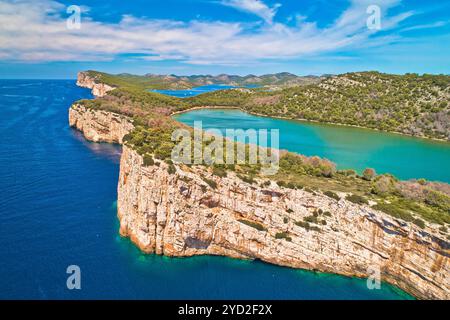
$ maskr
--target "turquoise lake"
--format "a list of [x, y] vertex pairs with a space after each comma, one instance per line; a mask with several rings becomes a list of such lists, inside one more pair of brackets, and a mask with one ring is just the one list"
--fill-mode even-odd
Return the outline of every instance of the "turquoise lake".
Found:
[[[367, 290], [366, 280], [285, 268], [254, 261], [244, 261], [220, 257], [207, 256], [178, 259], [143, 254], [128, 240], [120, 237], [116, 210], [117, 186], [121, 148], [116, 145], [87, 142], [81, 134], [68, 126], [68, 109], [75, 100], [93, 98], [88, 90], [76, 86], [75, 81], [55, 80], [0, 80], [0, 131], [2, 146], [0, 150], [0, 245], [0, 299], [256, 299], [411, 299], [409, 295], [385, 283], [380, 290]], [[81, 290], [68, 290], [66, 286], [67, 275], [66, 270], [69, 265], [78, 265], [81, 269]]]
[[[227, 89], [238, 88], [239, 87], [229, 85], [219, 84], [213, 84], [209, 85], [201, 86], [189, 89], [181, 90], [151, 90], [151, 91], [180, 98], [186, 98], [195, 96], [201, 94], [214, 91], [223, 90]], [[244, 86], [244, 88], [254, 88], [259, 87], [256, 85], [246, 85], [248, 86]]]
[[235, 109], [203, 109], [175, 115], [174, 118], [179, 121], [192, 126], [195, 121], [202, 121], [203, 129], [217, 128], [224, 132], [225, 128], [258, 129], [279, 129], [280, 141], [280, 148], [310, 156], [317, 155], [328, 159], [336, 163], [339, 169], [354, 169], [361, 172], [368, 167], [376, 169], [377, 173], [390, 173], [401, 179], [422, 178], [450, 183], [450, 143], [440, 142], [357, 128], [313, 123], [300, 121], [277, 119], [252, 115]]

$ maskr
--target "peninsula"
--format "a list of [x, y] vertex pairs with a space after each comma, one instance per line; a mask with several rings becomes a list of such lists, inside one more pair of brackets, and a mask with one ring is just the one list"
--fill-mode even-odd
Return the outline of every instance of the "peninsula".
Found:
[[321, 121], [325, 119], [335, 122], [431, 138], [449, 140], [449, 76], [386, 75], [372, 72], [304, 79], [286, 74], [239, 78], [228, 77], [237, 83], [262, 83], [258, 89], [236, 89], [214, 92], [187, 99], [178, 99], [147, 91], [156, 88], [188, 87], [216, 80], [206, 77], [186, 78], [153, 76], [109, 75], [92, 71], [79, 73], [78, 85], [92, 89], [97, 98], [75, 102], [69, 110], [69, 124], [82, 132], [88, 140], [122, 144], [117, 204], [121, 235], [128, 237], [144, 252], [180, 257], [207, 254], [246, 259], [257, 259], [279, 265], [357, 277], [368, 277], [369, 268], [379, 268], [383, 281], [393, 284], [419, 298], [428, 299], [450, 299], [449, 262], [450, 188], [448, 184], [419, 180], [401, 181], [390, 175], [378, 175], [367, 169], [362, 176], [351, 170], [339, 171], [329, 160], [283, 152], [280, 161], [280, 172], [270, 178], [259, 175], [254, 165], [228, 166], [189, 166], [172, 163], [169, 156], [174, 143], [170, 140], [170, 132], [181, 125], [169, 116], [174, 113], [196, 107], [219, 106], [235, 106], [247, 111], [268, 115]]

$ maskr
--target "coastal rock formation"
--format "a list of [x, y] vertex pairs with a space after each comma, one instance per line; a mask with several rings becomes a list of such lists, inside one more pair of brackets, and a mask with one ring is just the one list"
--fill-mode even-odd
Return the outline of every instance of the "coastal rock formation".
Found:
[[[157, 161], [153, 166], [144, 166], [142, 156], [124, 144], [121, 159], [118, 189], [118, 213], [121, 235], [128, 237], [144, 252], [178, 257], [208, 254], [247, 259], [258, 259], [273, 264], [350, 276], [369, 277], [377, 268], [381, 274], [381, 280], [395, 285], [420, 298], [429, 299], [450, 299], [449, 266], [449, 244], [438, 233], [428, 227], [423, 230], [413, 224], [399, 220], [365, 205], [358, 205], [342, 199], [338, 201], [318, 192], [313, 193], [280, 187], [273, 181], [267, 188], [244, 182], [231, 172], [224, 179], [213, 175], [207, 167], [176, 166], [176, 172], [169, 175], [166, 163]], [[73, 105], [69, 112], [70, 125], [82, 131], [88, 140], [122, 143], [123, 136], [134, 127], [128, 117], [108, 112], [89, 109], [79, 105]], [[214, 180], [217, 184], [216, 190], [204, 181]], [[312, 217], [313, 223], [305, 224], [304, 217]]]
[[92, 89], [92, 94], [97, 97], [102, 97], [106, 95], [108, 91], [115, 89], [115, 88], [106, 84], [98, 82], [93, 78], [89, 76], [87, 72], [79, 72], [78, 75], [76, 84], [81, 87]]
[[134, 127], [130, 119], [122, 115], [110, 112], [100, 110], [96, 110], [75, 104], [69, 110], [69, 125], [76, 128], [81, 131], [88, 140], [96, 142], [123, 143], [122, 142], [123, 137], [133, 129]]
[[[232, 173], [223, 179], [213, 175], [204, 167], [177, 167], [176, 174], [169, 174], [166, 163], [145, 167], [141, 155], [124, 145], [121, 161], [118, 189], [118, 213], [121, 235], [129, 237], [144, 252], [162, 254], [169, 256], [188, 256], [208, 254], [261, 260], [278, 265], [334, 273], [348, 276], [367, 277], [371, 275], [369, 270], [381, 270], [381, 280], [395, 285], [421, 298], [450, 299], [450, 292], [448, 255], [449, 249], [448, 243], [410, 223], [400, 221], [364, 205], [357, 205], [343, 199], [337, 201], [320, 193], [313, 194], [302, 190], [294, 190], [280, 187], [273, 182], [265, 188], [243, 182]], [[305, 217], [316, 215], [319, 222], [308, 227], [301, 223]], [[216, 181], [218, 189], [213, 189], [204, 181], [203, 176]]]

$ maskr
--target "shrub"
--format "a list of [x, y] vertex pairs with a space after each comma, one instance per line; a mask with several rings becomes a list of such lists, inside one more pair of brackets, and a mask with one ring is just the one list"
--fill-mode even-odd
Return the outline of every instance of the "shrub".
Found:
[[291, 240], [292, 242], [292, 239], [287, 232], [278, 232], [277, 234], [276, 232], [275, 238], [278, 239], [283, 239], [290, 242]]
[[369, 181], [373, 180], [376, 175], [376, 173], [374, 169], [370, 168], [366, 168], [363, 173], [363, 179]]
[[350, 195], [347, 195], [346, 200], [347, 200], [356, 204], [368, 204], [368, 202], [366, 198], [362, 196], [354, 194]]
[[376, 178], [373, 183], [371, 192], [375, 194], [383, 196], [383, 195], [387, 195], [395, 192], [396, 190], [396, 183], [395, 178], [389, 175], [381, 175]]
[[340, 200], [340, 197], [335, 193], [331, 191], [328, 191], [324, 192], [325, 195], [338, 201]]
[[209, 179], [205, 177], [203, 177], [203, 179], [212, 189], [216, 189], [217, 187], [217, 183], [213, 180]]
[[306, 187], [305, 186], [304, 191], [305, 191], [309, 193], [311, 193], [315, 195], [317, 193], [313, 192], [315, 191], [310, 188]]
[[301, 227], [307, 230], [308, 232], [309, 230], [316, 231], [320, 231], [320, 228], [316, 227], [317, 226], [312, 226], [307, 222], [302, 221], [298, 221], [294, 223], [296, 224], [296, 225]]
[[266, 228], [261, 224], [257, 222], [245, 220], [246, 219], [239, 219], [238, 221], [246, 225], [254, 228], [258, 230], [259, 231], [267, 231], [267, 228]]
[[176, 169], [174, 165], [173, 164], [169, 164], [167, 170], [169, 174], [174, 174], [176, 171]]
[[248, 176], [242, 175], [238, 175], [238, 179], [239, 178], [243, 181], [247, 183], [251, 184], [255, 183], [254, 177], [252, 175]]
[[287, 217], [285, 217], [284, 216], [283, 221], [285, 224], [289, 222], [287, 221], [289, 221]]
[[379, 203], [373, 207], [374, 209], [382, 211], [394, 217], [399, 218], [405, 221], [412, 221], [413, 219], [410, 213], [406, 211], [403, 209], [391, 204], [381, 203]]
[[144, 166], [150, 166], [154, 165], [154, 161], [152, 156], [147, 154], [143, 156], [143, 162]]
[[425, 180], [427, 179], [422, 178], [420, 179], [418, 179], [417, 182], [421, 185], [425, 185], [427, 181]]
[[220, 177], [225, 177], [227, 176], [227, 172], [224, 168], [215, 166], [213, 168], [213, 174]]
[[303, 220], [308, 223], [312, 223], [317, 224], [318, 222], [318, 220], [316, 216], [306, 216], [308, 217], [304, 217]]
[[325, 216], [331, 217], [333, 215], [328, 211], [326, 211], [322, 214]]
[[420, 227], [422, 229], [426, 228], [425, 227], [425, 222], [422, 220], [418, 218], [417, 218], [413, 220], [413, 223]]

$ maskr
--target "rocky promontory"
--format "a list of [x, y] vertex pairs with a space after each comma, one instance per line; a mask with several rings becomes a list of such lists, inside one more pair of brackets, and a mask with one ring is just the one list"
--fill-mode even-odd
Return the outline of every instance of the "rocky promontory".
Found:
[[[208, 167], [188, 167], [177, 164], [175, 172], [169, 172], [166, 162], [155, 160], [154, 164], [145, 166], [142, 156], [124, 144], [121, 159], [118, 189], [118, 213], [121, 235], [128, 237], [144, 252], [178, 257], [208, 254], [248, 259], [257, 259], [279, 265], [357, 277], [369, 277], [368, 270], [379, 270], [383, 281], [393, 284], [420, 298], [429, 299], [450, 299], [449, 266], [449, 244], [430, 228], [422, 229], [412, 223], [400, 220], [362, 204], [358, 205], [344, 199], [336, 200], [321, 193], [283, 188], [272, 182], [264, 187], [259, 184], [248, 184], [231, 172], [225, 177], [216, 177]], [[100, 110], [92, 110], [75, 104], [69, 111], [69, 124], [82, 131], [88, 140], [122, 143], [124, 135], [133, 129], [132, 121], [124, 116]], [[302, 223], [308, 216], [317, 222], [313, 227]], [[213, 188], [208, 181], [215, 181]]]
[[114, 90], [115, 88], [106, 84], [99, 82], [94, 78], [90, 76], [88, 72], [79, 72], [78, 75], [76, 84], [81, 87], [87, 88], [92, 90], [92, 94], [97, 97], [102, 97], [106, 95], [108, 91]]

